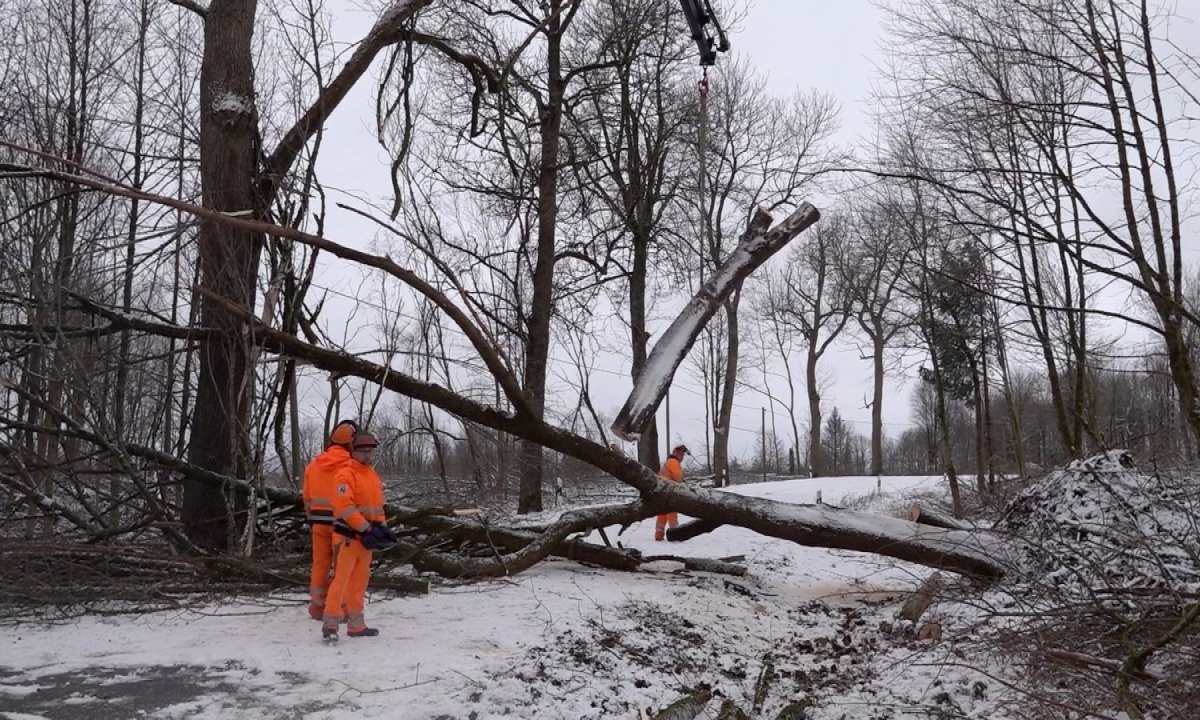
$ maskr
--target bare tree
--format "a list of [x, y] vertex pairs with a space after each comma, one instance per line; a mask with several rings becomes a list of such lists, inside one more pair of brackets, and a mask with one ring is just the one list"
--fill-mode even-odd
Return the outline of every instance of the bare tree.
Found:
[[854, 219], [849, 225], [852, 234], [841, 257], [833, 257], [841, 283], [849, 294], [854, 318], [858, 328], [867, 341], [872, 362], [871, 429], [871, 459], [869, 473], [880, 476], [884, 471], [882, 416], [887, 353], [897, 335], [905, 331], [911, 321], [900, 311], [899, 286], [911, 257], [912, 245], [905, 241], [899, 217], [900, 209], [886, 197], [886, 186], [883, 191], [854, 208]]
[[1179, 299], [1184, 275], [1181, 208], [1190, 190], [1177, 180], [1177, 166], [1195, 86], [1194, 63], [1161, 51], [1171, 43], [1166, 15], [1147, 2], [1125, 3], [1109, 0], [1013, 3], [1003, 8], [966, 0], [927, 0], [895, 11], [894, 20], [904, 46], [897, 51], [912, 72], [897, 81], [901, 91], [911, 102], [906, 112], [928, 119], [922, 123], [924, 140], [936, 149], [924, 179], [959, 204], [960, 218], [1008, 239], [1011, 252], [1005, 255], [1020, 282], [1012, 301], [1026, 307], [1038, 346], [1048, 368], [1060, 434], [1069, 454], [1081, 453], [1086, 440], [1102, 441], [1089, 433], [1089, 324], [1086, 317], [1138, 322], [1094, 303], [1089, 276], [1145, 297], [1154, 312], [1144, 329], [1162, 336], [1180, 411], [1194, 435], [1200, 431], [1195, 366], [1185, 349], [1184, 328], [1193, 321]]
[[[594, 194], [605, 212], [590, 215], [597, 232], [623, 242], [620, 264], [626, 293], [617, 306], [628, 308], [631, 377], [636, 380], [644, 370], [649, 350], [647, 306], [653, 306], [656, 279], [667, 273], [651, 266], [655, 259], [670, 265], [673, 253], [662, 245], [681, 209], [677, 195], [683, 170], [690, 167], [679, 159], [686, 150], [683, 141], [690, 136], [684, 125], [693, 121], [695, 106], [680, 72], [682, 61], [691, 52], [687, 37], [678, 30], [683, 21], [674, 5], [654, 0], [624, 0], [603, 4], [583, 18], [582, 32], [601, 47], [597, 57], [610, 57], [614, 67], [605, 74], [595, 74], [589, 79], [593, 87], [586, 97], [589, 121], [576, 117], [581, 129], [571, 134], [570, 142], [578, 154], [596, 159], [575, 166], [585, 176], [579, 187], [584, 194]], [[660, 446], [656, 422], [652, 422], [638, 439], [638, 457], [647, 467], [659, 468]]]
[[774, 284], [778, 293], [767, 296], [765, 312], [777, 319], [783, 330], [801, 337], [805, 352], [805, 385], [808, 401], [809, 419], [809, 469], [813, 477], [824, 476], [826, 467], [821, 436], [823, 423], [818, 368], [821, 359], [841, 333], [851, 318], [852, 295], [836, 269], [844, 266], [849, 248], [851, 218], [846, 213], [830, 215], [798, 245], [793, 247]]

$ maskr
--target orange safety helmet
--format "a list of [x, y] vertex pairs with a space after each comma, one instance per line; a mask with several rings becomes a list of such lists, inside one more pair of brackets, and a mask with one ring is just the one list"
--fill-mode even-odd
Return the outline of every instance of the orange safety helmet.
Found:
[[355, 422], [347, 419], [338, 422], [330, 433], [330, 444], [350, 447], [354, 441], [359, 432], [359, 428]]

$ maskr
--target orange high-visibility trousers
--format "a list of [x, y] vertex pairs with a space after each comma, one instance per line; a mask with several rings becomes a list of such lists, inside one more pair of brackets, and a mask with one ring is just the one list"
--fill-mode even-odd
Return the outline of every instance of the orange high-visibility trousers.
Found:
[[345, 621], [349, 632], [355, 632], [366, 628], [364, 616], [365, 594], [368, 586], [370, 567], [373, 553], [364, 547], [358, 539], [338, 534], [333, 537], [333, 577], [328, 590], [323, 618], [324, 627], [336, 630], [340, 622]]
[[678, 514], [673, 512], [658, 515], [656, 520], [655, 535], [655, 540], [663, 540], [665, 536], [665, 531], [667, 527], [673, 528], [677, 527], [678, 521]]
[[312, 524], [310, 533], [312, 542], [312, 557], [310, 575], [310, 594], [309, 615], [316, 620], [322, 620], [329, 586], [332, 578], [333, 560], [333, 532], [332, 525], [326, 524]]

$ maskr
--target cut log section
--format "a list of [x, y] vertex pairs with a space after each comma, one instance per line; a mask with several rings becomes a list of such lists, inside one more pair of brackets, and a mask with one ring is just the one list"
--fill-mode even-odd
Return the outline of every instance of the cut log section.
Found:
[[948, 529], [965, 530], [975, 530], [974, 526], [951, 516], [937, 512], [914, 503], [908, 508], [907, 519], [911, 522]]
[[636, 440], [649, 424], [664, 396], [676, 370], [707, 323], [728, 298], [753, 271], [819, 219], [820, 214], [811, 204], [803, 203], [795, 212], [773, 229], [769, 229], [773, 218], [764, 209], [758, 208], [735, 249], [716, 271], [701, 287], [656, 343], [634, 386], [611, 428], [616, 435], [627, 441]]
[[910, 622], [915, 625], [939, 593], [943, 585], [943, 579], [940, 572], [935, 572], [925, 580], [915, 593], [905, 602], [898, 614], [899, 618]]

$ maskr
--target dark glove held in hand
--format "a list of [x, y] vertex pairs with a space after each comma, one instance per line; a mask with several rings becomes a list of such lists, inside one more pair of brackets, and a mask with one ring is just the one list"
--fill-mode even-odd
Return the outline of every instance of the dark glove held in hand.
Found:
[[396, 535], [384, 525], [374, 522], [368, 530], [360, 534], [360, 540], [365, 548], [372, 551], [385, 550], [395, 546], [397, 539]]

